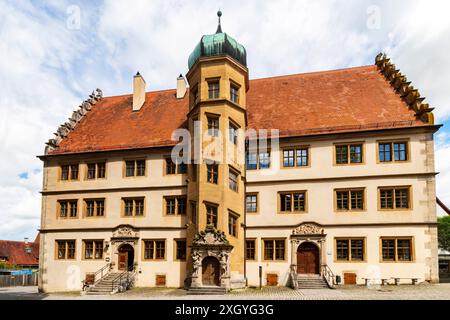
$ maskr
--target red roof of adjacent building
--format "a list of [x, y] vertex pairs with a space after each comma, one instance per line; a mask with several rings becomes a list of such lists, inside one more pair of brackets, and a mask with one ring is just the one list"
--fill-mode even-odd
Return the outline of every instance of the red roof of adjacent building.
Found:
[[[374, 65], [362, 67], [251, 80], [247, 96], [248, 128], [259, 129], [280, 129], [280, 137], [359, 131], [386, 128], [429, 126], [417, 119], [414, 113], [393, 89], [390, 84]], [[68, 136], [62, 140], [59, 146], [48, 154], [58, 154], [116, 150], [168, 146], [176, 144], [171, 139], [171, 135], [174, 130], [186, 126], [189, 96], [179, 100], [175, 99], [176, 89], [146, 93], [146, 103], [139, 112], [132, 112], [132, 95], [105, 97], [93, 107]]]
[[[35, 242], [28, 242], [27, 244], [24, 242], [18, 241], [0, 240], [0, 257], [5, 257], [8, 263], [13, 265], [22, 266], [31, 266], [38, 267], [39, 263], [39, 241]], [[26, 248], [31, 248], [31, 252], [29, 254], [26, 250]], [[40, 238], [38, 234], [37, 239]]]

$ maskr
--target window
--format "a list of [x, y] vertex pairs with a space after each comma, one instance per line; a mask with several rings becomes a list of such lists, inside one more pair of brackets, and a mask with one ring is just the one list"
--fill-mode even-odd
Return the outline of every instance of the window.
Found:
[[247, 194], [246, 197], [246, 212], [251, 213], [256, 213], [258, 210], [258, 194]]
[[264, 241], [263, 239], [264, 247], [264, 260], [282, 261], [285, 260], [285, 240], [283, 239], [274, 239], [269, 240], [265, 239]]
[[336, 261], [364, 261], [365, 257], [365, 239], [336, 239]]
[[238, 178], [239, 174], [235, 171], [233, 169], [229, 169], [229, 188], [234, 191], [237, 192], [238, 190]]
[[363, 163], [363, 145], [361, 144], [348, 144], [344, 145], [336, 145], [335, 148], [335, 163], [339, 165], [342, 164], [359, 164]]
[[191, 209], [191, 221], [194, 225], [197, 224], [197, 205], [195, 201], [191, 201], [190, 203]]
[[56, 248], [57, 252], [56, 257], [59, 260], [74, 260], [75, 258], [75, 252], [76, 247], [75, 244], [75, 240], [57, 240], [56, 243]]
[[83, 241], [84, 245], [84, 259], [91, 260], [89, 259], [99, 260], [103, 259], [103, 246], [104, 248], [103, 240], [85, 240]]
[[380, 209], [385, 210], [406, 209], [410, 209], [410, 187], [394, 187], [392, 188], [379, 188], [379, 197]]
[[165, 165], [166, 169], [165, 171], [166, 175], [185, 174], [187, 173], [187, 164], [182, 162], [182, 160], [178, 160], [181, 162], [179, 163], [173, 162], [171, 157], [167, 157], [166, 159], [165, 157]]
[[61, 174], [60, 178], [62, 181], [77, 180], [78, 180], [79, 170], [79, 165], [77, 164], [71, 164], [69, 165], [62, 165], [61, 168]]
[[186, 196], [178, 196], [176, 197], [165, 197], [166, 209], [166, 215], [182, 215], [186, 214]]
[[309, 148], [307, 147], [297, 147], [299, 148], [294, 148], [284, 149], [283, 152], [283, 167], [287, 168], [292, 167], [305, 167], [309, 166]]
[[165, 258], [165, 240], [143, 240], [144, 242], [144, 260], [164, 260]]
[[230, 142], [236, 145], [237, 145], [238, 133], [238, 126], [237, 126], [230, 122], [229, 125], [229, 138]]
[[127, 217], [136, 217], [143, 216], [144, 214], [144, 198], [137, 198], [135, 199], [123, 199], [124, 205], [124, 216]]
[[246, 260], [256, 260], [256, 240], [254, 239], [247, 239], [246, 242]]
[[378, 144], [379, 154], [379, 162], [403, 162], [408, 160], [408, 142], [403, 141], [401, 142], [381, 142]]
[[235, 85], [231, 84], [230, 87], [230, 100], [235, 103], [239, 103], [239, 87]]
[[105, 202], [104, 198], [99, 200], [85, 200], [86, 208], [86, 217], [101, 217], [105, 216]]
[[106, 172], [106, 164], [105, 162], [101, 162], [99, 163], [91, 163], [87, 164], [87, 179], [90, 180], [97, 179], [101, 179], [105, 178]]
[[336, 209], [339, 211], [352, 211], [363, 210], [365, 209], [364, 204], [364, 188], [359, 190], [335, 190], [336, 196]]
[[213, 225], [216, 229], [217, 227], [218, 213], [217, 206], [211, 205], [206, 205], [207, 223], [207, 225]]
[[187, 243], [185, 239], [181, 239], [183, 240], [175, 240], [176, 251], [175, 254], [176, 260], [186, 260]]
[[126, 168], [125, 169], [125, 173], [126, 177], [143, 176], [145, 176], [146, 172], [146, 161], [144, 160], [129, 160], [125, 161], [125, 163]]
[[212, 82], [208, 82], [208, 98], [211, 99], [218, 99], [219, 97], [219, 81], [210, 81]]
[[246, 155], [246, 169], [249, 170], [266, 169], [270, 168], [270, 151], [262, 151], [258, 153], [256, 152], [248, 152]]
[[216, 164], [210, 164], [212, 165], [207, 165], [207, 182], [215, 184], [219, 183], [218, 182], [218, 165]]
[[228, 227], [228, 233], [232, 236], [237, 237], [238, 220], [238, 216], [236, 214], [229, 212]]
[[288, 193], [284, 192], [279, 194], [280, 196], [280, 211], [283, 212], [305, 212], [306, 210], [306, 191], [302, 191], [300, 192], [290, 192]]
[[215, 137], [218, 137], [219, 133], [219, 118], [216, 116], [209, 116], [207, 117], [208, 127], [208, 135]]
[[59, 208], [59, 218], [64, 219], [71, 218], [75, 218], [77, 217], [78, 209], [78, 201], [76, 200], [60, 200], [59, 202], [58, 200]]
[[413, 249], [412, 238], [381, 238], [382, 256], [382, 262], [402, 262], [413, 261]]
[[196, 86], [192, 91], [194, 105], [198, 103], [197, 102], [199, 101], [199, 93], [198, 86]]

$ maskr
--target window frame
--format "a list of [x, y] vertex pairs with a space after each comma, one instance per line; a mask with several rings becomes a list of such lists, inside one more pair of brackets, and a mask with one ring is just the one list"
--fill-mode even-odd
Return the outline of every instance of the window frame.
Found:
[[[253, 151], [247, 150], [245, 156], [245, 166], [246, 170], [250, 171], [263, 170], [267, 170], [271, 168], [272, 162], [272, 153], [270, 149], [269, 150], [263, 151]], [[256, 166], [253, 170], [248, 167], [249, 162], [249, 158], [250, 154], [255, 155], [255, 166]], [[268, 167], [262, 167], [261, 164], [262, 159], [261, 155], [264, 154], [268, 154]]]
[[[186, 175], [188, 174], [188, 164], [184, 163], [177, 163], [173, 162], [171, 156], [164, 156], [163, 171], [163, 175], [166, 176]], [[172, 165], [174, 169], [172, 174], [168, 172], [169, 167], [169, 163], [167, 162], [171, 162], [170, 167], [172, 167]], [[183, 166], [185, 166], [185, 170], [184, 172], [180, 172], [180, 168]]]
[[[78, 219], [79, 217], [80, 210], [79, 201], [78, 199], [58, 199], [57, 202], [56, 218], [59, 220], [71, 220]], [[62, 202], [67, 204], [67, 208], [66, 215], [65, 217], [61, 217], [61, 206]], [[76, 208], [77, 208], [75, 216], [71, 216], [72, 204], [76, 202]]]
[[238, 238], [239, 234], [239, 218], [240, 218], [239, 214], [236, 213], [230, 210], [228, 210], [228, 235], [232, 236], [230, 237]]
[[[353, 142], [335, 143], [333, 145], [333, 165], [336, 166], [342, 166], [361, 165], [365, 165], [366, 161], [365, 156], [366, 158], [366, 152], [365, 148], [366, 142], [364, 141], [351, 141]], [[347, 162], [345, 163], [338, 163], [337, 160], [337, 148], [340, 147], [347, 147]], [[355, 146], [360, 146], [361, 148], [361, 162], [351, 162], [351, 148]]]
[[[411, 162], [411, 150], [410, 141], [409, 137], [404, 139], [403, 139], [380, 140], [376, 141], [376, 153], [377, 151], [376, 158], [377, 164], [386, 164], [403, 163], [407, 163]], [[395, 160], [395, 156], [394, 145], [397, 144], [401, 144], [399, 143], [404, 143], [406, 147], [405, 156], [406, 156], [406, 160]], [[390, 146], [390, 157], [391, 157], [390, 161], [381, 161], [380, 156], [380, 145], [383, 144], [389, 144]]]
[[[215, 138], [219, 137], [220, 125], [220, 115], [208, 113], [206, 115], [207, 132], [208, 136]], [[212, 125], [214, 124], [217, 124], [217, 126]]]
[[[239, 193], [240, 189], [240, 176], [241, 178], [240, 172], [230, 166], [229, 165], [228, 176], [228, 184], [229, 190]], [[235, 189], [233, 188], [232, 187], [232, 183], [234, 183], [236, 187]], [[235, 180], [232, 179], [232, 175], [235, 176]]]
[[[56, 239], [54, 243], [55, 243], [55, 260], [57, 261], [70, 260], [70, 261], [77, 260], [77, 250], [76, 239]], [[64, 258], [59, 258], [59, 254], [58, 256], [59, 250], [59, 244], [60, 242], [64, 242], [65, 248], [64, 254]], [[74, 253], [73, 258], [68, 258], [69, 241], [74, 243]]]
[[[219, 205], [207, 202], [205, 202], [206, 223], [206, 225], [210, 225], [208, 222], [209, 217], [210, 215], [208, 212], [208, 208], [216, 209], [215, 210], [215, 223], [211, 224], [217, 229], [218, 228], [219, 214], [218, 210], [219, 206]], [[214, 215], [211, 216], [214, 218]], [[213, 221], [214, 223], [214, 220]]]
[[[334, 263], [366, 263], [367, 261], [367, 241], [366, 237], [335, 237], [334, 240]], [[352, 246], [351, 242], [356, 240], [357, 241], [363, 241], [363, 247], [362, 245], [363, 255], [363, 259], [361, 260], [352, 260]], [[348, 260], [339, 260], [338, 257], [338, 247], [337, 245], [338, 241], [347, 241], [348, 247]]]
[[[377, 203], [378, 211], [384, 212], [401, 211], [412, 211], [413, 209], [413, 192], [412, 187], [413, 186], [410, 185], [406, 186], [382, 186], [377, 188]], [[396, 203], [396, 191], [399, 190], [405, 190], [403, 189], [407, 189], [408, 193], [408, 207], [406, 208], [397, 208]], [[392, 208], [382, 208], [381, 197], [381, 192], [386, 190], [388, 191], [392, 191]]]
[[[415, 263], [416, 258], [415, 253], [415, 238], [412, 236], [381, 236], [379, 239], [379, 262], [382, 263]], [[409, 240], [410, 242], [410, 260], [399, 260], [398, 257], [398, 240]], [[394, 240], [394, 260], [384, 260], [383, 255], [383, 240]]]
[[[59, 177], [59, 182], [73, 182], [80, 181], [81, 171], [81, 169], [80, 162], [73, 162], [69, 163], [63, 163], [59, 164], [59, 174], [58, 179]], [[77, 166], [77, 178], [75, 179], [72, 178], [72, 168], [73, 166]], [[63, 179], [63, 174], [62, 176], [63, 171], [63, 167], [68, 167], [67, 175], [67, 179]]]
[[[129, 159], [123, 159], [123, 178], [129, 179], [132, 178], [142, 178], [147, 177], [148, 173], [148, 166], [147, 159], [145, 158], [131, 158]], [[145, 165], [145, 170], [144, 175], [137, 175], [138, 171], [138, 161], [143, 161]], [[128, 176], [127, 173], [127, 162], [134, 162], [133, 175]]]
[[[248, 261], [252, 261], [257, 262], [258, 260], [258, 242], [256, 238], [246, 238], [245, 241], [245, 260]], [[254, 258], [252, 259], [248, 258], [248, 248], [247, 244], [248, 240], [249, 242], [253, 242], [254, 246], [253, 251], [254, 249]]]
[[[239, 104], [240, 98], [240, 92], [241, 86], [235, 82], [231, 80], [230, 79], [229, 95], [229, 99], [232, 103]], [[235, 99], [232, 98], [235, 97]], [[219, 88], [220, 90], [220, 87]]]
[[[105, 180], [107, 177], [107, 161], [105, 160], [97, 161], [91, 161], [86, 163], [85, 165], [85, 169], [84, 180], [89, 181], [101, 180]], [[89, 178], [89, 171], [90, 173], [89, 166], [94, 165], [94, 178]], [[99, 171], [100, 173], [99, 166], [103, 164], [104, 166], [104, 175], [103, 177], [99, 177]]]
[[[288, 249], [286, 245], [286, 238], [263, 238], [261, 239], [262, 245], [262, 261], [265, 262], [280, 262], [282, 263], [287, 261], [287, 257], [288, 253], [287, 254]], [[279, 259], [276, 259], [276, 242], [278, 241], [283, 241], [284, 245], [284, 256], [283, 260]], [[266, 245], [266, 241], [272, 241], [273, 245], [272, 259], [266, 259], [266, 253], [265, 255]]]
[[[207, 80], [208, 92], [208, 100], [213, 100], [220, 99], [220, 78], [214, 78], [216, 79], [211, 79]], [[212, 87], [215, 85], [216, 85], [216, 87]]]
[[[185, 195], [172, 195], [170, 196], [163, 196], [163, 201], [164, 215], [167, 216], [171, 217], [180, 216], [185, 216], [187, 213], [187, 196]], [[167, 208], [167, 201], [169, 200], [173, 200], [175, 201], [174, 212], [173, 214], [169, 214]], [[179, 209], [180, 207], [179, 203], [180, 203], [183, 199], [185, 204], [184, 209], [184, 213], [180, 213]]]
[[[157, 238], [155, 239], [142, 239], [142, 253], [141, 251], [142, 257], [142, 261], [151, 261], [155, 262], [162, 261], [166, 261], [167, 259], [167, 239]], [[157, 256], [157, 242], [163, 242], [164, 244], [164, 258], [156, 258]], [[146, 258], [145, 255], [147, 247], [146, 246], [146, 242], [151, 242], [152, 244], [152, 257], [150, 258]]]
[[[258, 214], [259, 212], [259, 193], [257, 192], [248, 192], [250, 193], [246, 193], [245, 198], [245, 210], [246, 214]], [[247, 197], [249, 197], [250, 196], [255, 196], [256, 198], [256, 211], [248, 211], [247, 208]]]
[[[295, 169], [310, 168], [311, 166], [311, 146], [309, 145], [299, 145], [297, 146], [286, 146], [281, 148], [280, 157], [280, 163], [281, 169]], [[307, 161], [307, 166], [299, 165], [298, 166], [298, 162], [297, 151], [301, 150], [305, 150], [306, 148], [307, 154], [306, 153]], [[293, 151], [293, 166], [285, 166], [284, 160], [286, 158], [284, 157], [285, 151]]]
[[[206, 178], [207, 183], [213, 184], [214, 185], [218, 185], [219, 175], [219, 165], [215, 163], [211, 164], [206, 164], [207, 180]], [[212, 181], [210, 181], [210, 176], [212, 179]], [[210, 170], [210, 168], [214, 169], [215, 170]]]
[[[187, 239], [185, 238], [176, 238], [178, 239], [173, 239], [174, 249], [173, 257], [174, 257], [173, 261], [180, 261], [185, 262], [187, 259]], [[184, 258], [179, 258], [178, 256], [179, 242], [184, 242]]]
[[[307, 214], [308, 212], [308, 191], [306, 190], [297, 190], [293, 191], [279, 191], [277, 194], [277, 204], [278, 208], [277, 213], [280, 214], [286, 214], [290, 215], [299, 214]], [[304, 195], [304, 211], [294, 210], [294, 194], [299, 194], [301, 193], [305, 194]], [[282, 211], [282, 195], [291, 195], [291, 210], [287, 211]]]
[[[103, 260], [105, 255], [104, 244], [105, 243], [104, 239], [83, 239], [82, 242], [82, 260], [91, 261], [98, 261]], [[87, 258], [86, 255], [86, 243], [88, 242], [92, 242], [92, 258]], [[96, 258], [97, 247], [97, 243], [100, 243], [98, 242], [102, 242], [101, 248], [101, 252], [102, 254], [100, 258]]]
[[[334, 196], [334, 211], [337, 212], [366, 212], [367, 210], [367, 203], [366, 190], [365, 186], [360, 188], [341, 188], [335, 189], [333, 190]], [[361, 209], [353, 209], [352, 206], [352, 192], [362, 192], [362, 204], [363, 208]], [[339, 209], [338, 202], [338, 192], [347, 192], [348, 196], [348, 209]]]
[[[87, 198], [83, 199], [83, 201], [84, 205], [83, 206], [83, 218], [91, 219], [96, 218], [105, 218], [106, 216], [106, 199], [104, 198]], [[93, 202], [94, 206], [93, 211], [94, 211], [94, 215], [90, 216], [88, 216], [88, 202]], [[99, 208], [98, 203], [102, 201], [103, 203], [103, 215], [98, 215], [98, 209]]]
[[[122, 203], [121, 214], [121, 218], [142, 218], [146, 216], [146, 198], [145, 196], [143, 197], [125, 197], [121, 198]], [[126, 201], [133, 201], [132, 215], [130, 216], [125, 215], [125, 209]], [[137, 206], [136, 205], [136, 201], [143, 201], [143, 214], [141, 215], [136, 215], [136, 210]]]

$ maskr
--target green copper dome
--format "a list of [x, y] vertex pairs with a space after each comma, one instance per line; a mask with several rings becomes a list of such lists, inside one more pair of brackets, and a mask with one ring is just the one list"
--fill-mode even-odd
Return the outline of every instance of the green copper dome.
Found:
[[[247, 66], [246, 56], [246, 52], [245, 48], [234, 39], [222, 31], [219, 19], [219, 25], [216, 34], [203, 36], [189, 57], [188, 61], [188, 65], [189, 69], [195, 64], [200, 57], [206, 57], [222, 55], [228, 55], [236, 60], [242, 64], [242, 65]], [[221, 14], [218, 14], [220, 19]]]

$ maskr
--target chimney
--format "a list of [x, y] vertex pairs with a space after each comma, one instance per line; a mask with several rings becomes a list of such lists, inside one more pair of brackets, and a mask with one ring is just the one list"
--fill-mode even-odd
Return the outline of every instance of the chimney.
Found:
[[134, 77], [133, 82], [133, 111], [139, 111], [142, 107], [145, 102], [145, 86], [146, 84], [144, 79], [138, 71], [137, 73]]
[[177, 79], [177, 87], [176, 98], [179, 99], [183, 99], [186, 93], [187, 89], [187, 85], [184, 77], [183, 77], [181, 73], [180, 75]]
[[25, 245], [28, 245], [28, 239], [29, 241], [28, 237], [25, 237], [24, 240]]

